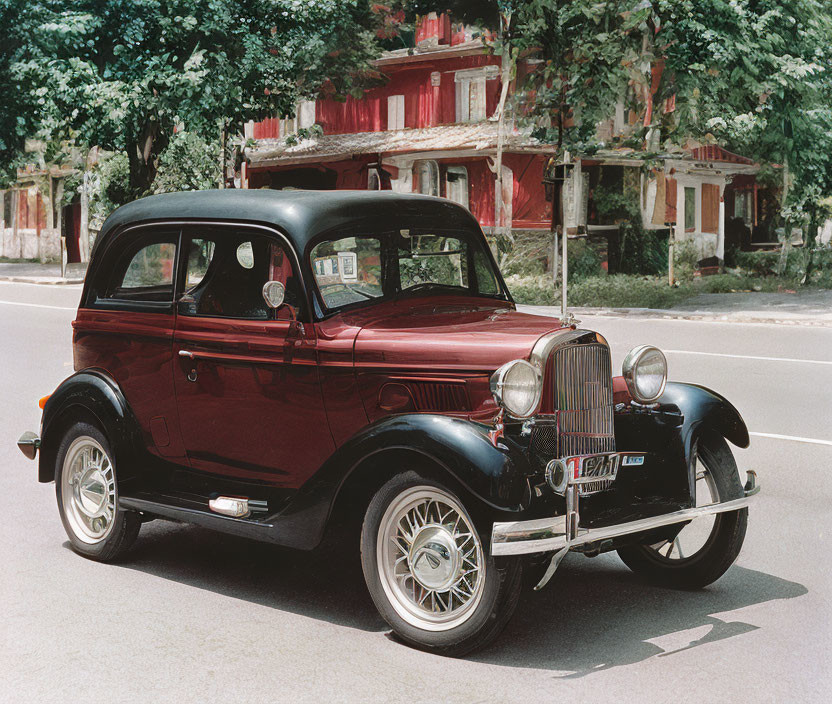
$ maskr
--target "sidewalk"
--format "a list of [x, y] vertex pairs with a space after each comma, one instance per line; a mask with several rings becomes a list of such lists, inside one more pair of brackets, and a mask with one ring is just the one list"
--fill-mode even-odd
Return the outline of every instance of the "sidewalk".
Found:
[[[701, 294], [685, 301], [670, 309], [622, 308], [568, 308], [576, 317], [593, 316], [625, 317], [720, 322], [782, 324], [832, 327], [832, 290], [809, 289], [790, 293], [747, 293]], [[517, 310], [544, 315], [560, 316], [560, 307], [519, 305]]]
[[20, 263], [10, 263], [0, 262], [0, 281], [56, 285], [83, 284], [87, 263], [76, 263], [67, 265], [66, 278], [61, 277], [60, 264]]

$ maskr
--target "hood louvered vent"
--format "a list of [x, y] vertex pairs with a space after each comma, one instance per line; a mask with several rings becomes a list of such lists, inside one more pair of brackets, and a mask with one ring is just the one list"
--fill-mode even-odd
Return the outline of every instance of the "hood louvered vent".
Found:
[[409, 381], [407, 385], [411, 391], [416, 409], [420, 411], [448, 412], [453, 411], [469, 411], [469, 403], [467, 391], [464, 383], [421, 381]]

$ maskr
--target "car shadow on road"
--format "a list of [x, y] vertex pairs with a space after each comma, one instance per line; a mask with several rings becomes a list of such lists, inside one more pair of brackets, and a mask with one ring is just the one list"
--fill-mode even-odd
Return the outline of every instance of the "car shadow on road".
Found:
[[212, 531], [198, 526], [160, 521], [154, 521], [143, 526], [135, 545], [119, 565], [233, 598], [366, 631], [382, 631], [387, 626], [377, 613], [364, 584], [357, 542], [327, 538], [319, 548], [313, 551], [293, 550]]
[[803, 585], [762, 572], [735, 565], [717, 582], [702, 590], [683, 591], [652, 586], [626, 568], [615, 555], [609, 554], [591, 560], [571, 554], [548, 586], [539, 592], [525, 593], [514, 617], [501, 637], [489, 648], [472, 656], [473, 660], [505, 666], [555, 670], [561, 678], [577, 678], [613, 668], [633, 664], [655, 656], [664, 657], [753, 631], [760, 627], [731, 617], [731, 611], [774, 600], [795, 598], [809, 593]]
[[[665, 656], [756, 630], [758, 626], [731, 618], [730, 612], [755, 604], [803, 596], [808, 590], [802, 585], [762, 572], [734, 565], [717, 583], [701, 591], [679, 591], [651, 586], [628, 570], [613, 554], [590, 559], [570, 554], [545, 590], [523, 592], [517, 611], [503, 634], [487, 649], [469, 657], [474, 661], [512, 667], [548, 669], [565, 678], [576, 678], [654, 657]], [[329, 538], [314, 552], [290, 550], [210, 531], [196, 526], [157, 521], [143, 527], [138, 542], [120, 566], [136, 570], [233, 598], [365, 631], [388, 631], [366, 591], [360, 566], [357, 541]]]

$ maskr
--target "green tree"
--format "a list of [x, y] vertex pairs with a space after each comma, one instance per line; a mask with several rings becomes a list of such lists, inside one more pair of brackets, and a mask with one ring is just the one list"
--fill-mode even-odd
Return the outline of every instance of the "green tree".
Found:
[[[828, 49], [832, 34], [832, 6], [824, 0], [687, 0], [683, 1], [655, 0], [642, 10], [644, 21], [657, 29], [651, 47], [652, 55], [666, 59], [666, 79], [661, 89], [664, 95], [676, 94], [679, 109], [669, 133], [715, 139], [764, 163], [781, 165], [783, 182], [783, 211], [786, 233], [795, 225], [807, 226], [810, 256], [820, 218], [826, 213], [821, 201], [832, 192], [832, 58]], [[781, 264], [785, 266], [790, 238], [785, 239]]]
[[362, 0], [72, 0], [43, 0], [33, 3], [22, 0], [1, 0], [13, 7], [9, 20], [21, 28], [27, 42], [10, 60], [11, 81], [26, 88], [26, 97], [34, 99], [36, 109], [27, 111], [15, 134], [38, 135], [57, 143], [64, 140], [126, 153], [129, 161], [130, 187], [135, 196], [148, 191], [155, 177], [159, 158], [178, 125], [184, 124], [189, 132], [217, 141], [221, 127], [239, 128], [245, 120], [292, 113], [298, 99], [314, 95], [323, 87], [334, 96], [357, 92], [380, 77], [369, 62], [376, 54], [379, 28], [383, 22], [383, 13]]
[[162, 193], [175, 191], [211, 189], [215, 186], [220, 175], [219, 158], [219, 145], [216, 141], [208, 143], [198, 135], [190, 132], [178, 132], [171, 139], [160, 157], [157, 175], [151, 189], [153, 193]]
[[[717, 141], [764, 164], [783, 167], [783, 208], [787, 232], [792, 224], [807, 224], [811, 243], [825, 209], [822, 199], [832, 193], [832, 28], [832, 5], [826, 0], [506, 0], [445, 0], [418, 0], [411, 5], [417, 11], [450, 9], [451, 13], [492, 30], [497, 38], [489, 44], [495, 52], [539, 59], [541, 63], [517, 87], [518, 117], [534, 127], [535, 135], [555, 145], [555, 150], [586, 154], [597, 149], [596, 123], [610, 117], [616, 101], [628, 95], [627, 107], [637, 113], [641, 127], [628, 136], [631, 146], [642, 146], [641, 155], [678, 150], [692, 138], [705, 142]], [[659, 108], [664, 99], [674, 97], [677, 109], [668, 113]]]
[[4, 35], [0, 50], [0, 118], [0, 188], [15, 180], [18, 161], [24, 150], [25, 131], [23, 127], [24, 115], [32, 109], [28, 94], [16, 80], [12, 68], [20, 56], [26, 37], [24, 29], [17, 20], [19, 15], [19, 3], [15, 0], [0, 0], [0, 27], [3, 27]]

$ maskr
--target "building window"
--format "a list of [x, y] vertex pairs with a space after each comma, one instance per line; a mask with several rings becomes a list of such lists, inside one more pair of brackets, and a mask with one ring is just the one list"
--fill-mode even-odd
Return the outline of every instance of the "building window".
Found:
[[486, 119], [486, 81], [498, 78], [499, 71], [496, 66], [491, 65], [483, 68], [460, 70], [455, 73], [456, 115], [456, 122], [474, 122]]
[[404, 117], [404, 95], [392, 95], [387, 98], [388, 120], [387, 130], [399, 130], [404, 129], [405, 124]]
[[685, 231], [695, 231], [696, 227], [696, 191], [695, 187], [685, 187], [684, 191], [685, 195], [684, 221]]
[[434, 161], [417, 161], [414, 165], [414, 190], [425, 195], [439, 196], [439, 172], [437, 163]]
[[734, 209], [734, 217], [742, 219], [745, 224], [750, 226], [753, 222], [753, 193], [749, 190], [735, 192]]
[[448, 166], [445, 175], [445, 190], [447, 198], [467, 208], [469, 204], [469, 195], [468, 176], [467, 169], [463, 166]]

